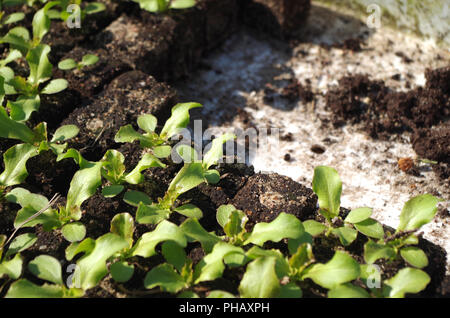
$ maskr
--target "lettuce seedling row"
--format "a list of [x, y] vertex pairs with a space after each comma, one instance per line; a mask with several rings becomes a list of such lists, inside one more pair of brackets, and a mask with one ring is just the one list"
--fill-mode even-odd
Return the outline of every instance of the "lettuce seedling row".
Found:
[[[180, 145], [174, 140], [189, 124], [200, 104], [178, 100], [175, 91], [161, 80], [172, 81], [186, 76], [200, 63], [203, 54], [223, 42], [237, 27], [239, 10], [266, 17], [261, 25], [263, 30], [270, 28], [274, 15], [279, 27], [276, 34], [282, 38], [294, 27], [293, 21], [307, 17], [310, 1], [303, 1], [289, 17], [279, 15], [289, 9], [289, 1], [281, 1], [278, 7], [257, 11], [271, 1], [258, 0], [239, 5], [237, 1], [214, 0], [192, 1], [187, 0], [74, 2], [81, 7], [82, 29], [66, 29], [68, 0], [43, 3], [29, 1], [0, 12], [3, 58], [0, 62], [0, 131], [2, 155], [2, 171], [0, 178], [0, 296], [9, 298], [26, 297], [48, 298], [141, 296], [200, 297], [403, 297], [413, 294], [435, 296], [445, 273], [445, 252], [421, 237], [420, 228], [434, 219], [440, 199], [427, 193], [405, 202], [398, 229], [388, 228], [371, 218], [372, 211], [368, 206], [348, 211], [340, 206], [342, 182], [334, 167], [316, 167], [311, 189], [278, 174], [255, 174], [252, 168], [241, 164], [223, 164], [223, 146], [237, 137], [232, 134], [222, 134], [212, 140], [211, 147], [200, 157], [189, 144]], [[182, 161], [176, 164], [171, 158], [174, 152]], [[254, 24], [254, 17], [249, 16], [245, 23]]]

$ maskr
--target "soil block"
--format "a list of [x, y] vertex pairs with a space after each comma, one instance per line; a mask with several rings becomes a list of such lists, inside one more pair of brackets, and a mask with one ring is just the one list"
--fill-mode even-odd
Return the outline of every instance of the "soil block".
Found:
[[114, 142], [114, 138], [119, 128], [128, 124], [132, 124], [137, 127], [136, 124], [137, 117], [142, 114], [153, 114], [159, 119], [159, 123], [162, 123], [169, 117], [171, 108], [176, 104], [176, 92], [166, 84], [158, 83], [154, 78], [139, 71], [132, 71], [123, 74], [110, 83], [109, 86], [88, 105], [77, 109], [68, 116], [62, 123], [62, 125], [74, 124], [80, 128], [80, 132], [78, 136], [69, 141], [69, 147], [73, 147], [79, 150], [87, 159], [96, 161], [102, 158], [105, 152], [109, 149], [118, 148], [119, 145]]

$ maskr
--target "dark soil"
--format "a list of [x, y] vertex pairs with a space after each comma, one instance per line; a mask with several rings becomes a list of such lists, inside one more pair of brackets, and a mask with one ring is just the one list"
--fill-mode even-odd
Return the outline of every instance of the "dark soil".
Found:
[[[420, 157], [437, 161], [441, 164], [450, 162], [450, 129], [448, 125], [448, 119], [450, 115], [450, 95], [449, 91], [450, 67], [433, 70], [427, 70], [426, 75], [427, 83], [425, 87], [420, 87], [407, 92], [395, 92], [391, 90], [381, 81], [372, 81], [365, 75], [359, 74], [341, 78], [338, 89], [329, 91], [326, 96], [327, 104], [330, 110], [337, 115], [333, 120], [335, 125], [341, 125], [346, 122], [355, 123], [361, 123], [365, 130], [372, 138], [388, 139], [397, 134], [408, 132], [412, 133], [411, 141], [416, 152]], [[447, 167], [440, 166], [435, 168], [442, 179], [449, 174]]]
[[99, 95], [88, 105], [84, 107], [76, 109], [69, 117], [62, 122], [62, 125], [74, 124], [80, 128], [80, 134], [69, 142], [69, 146], [81, 150], [81, 152], [86, 159], [95, 161], [100, 160], [108, 149], [114, 149], [120, 146], [114, 142], [114, 138], [120, 127], [131, 124], [137, 129], [136, 121], [139, 115], [149, 113], [157, 116], [162, 124], [167, 119], [170, 114], [170, 110], [176, 103], [176, 94], [168, 85], [156, 82], [154, 78], [138, 71], [133, 71], [123, 74], [118, 77]]

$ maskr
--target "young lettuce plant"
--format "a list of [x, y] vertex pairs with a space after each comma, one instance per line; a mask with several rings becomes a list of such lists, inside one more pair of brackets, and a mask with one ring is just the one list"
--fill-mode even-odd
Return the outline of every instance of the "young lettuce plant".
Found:
[[[66, 22], [71, 16], [79, 14], [81, 22], [86, 18], [86, 16], [104, 11], [106, 8], [104, 4], [99, 2], [89, 2], [84, 5], [82, 0], [61, 0], [59, 1], [53, 1], [61, 10], [53, 9], [48, 12], [49, 16], [53, 19], [60, 19]], [[76, 5], [76, 8], [71, 6]]]
[[144, 134], [137, 132], [132, 125], [128, 125], [121, 127], [115, 137], [115, 141], [118, 143], [131, 143], [137, 140], [139, 141], [142, 148], [150, 150], [152, 154], [158, 158], [166, 158], [170, 156], [172, 148], [171, 148], [169, 143], [171, 138], [179, 134], [182, 130], [186, 128], [190, 121], [189, 111], [194, 108], [202, 107], [202, 105], [197, 103], [182, 103], [174, 106], [171, 111], [171, 117], [167, 120], [159, 134], [155, 132], [157, 125], [157, 118], [151, 114], [147, 114], [139, 116], [137, 121], [138, 127], [144, 131]]
[[26, 233], [15, 237], [7, 247], [8, 241], [6, 235], [0, 235], [0, 278], [6, 276], [13, 280], [17, 280], [21, 276], [23, 263], [20, 253], [30, 247], [36, 242], [37, 238], [35, 234], [30, 233]]
[[83, 69], [85, 67], [90, 66], [96, 64], [99, 60], [99, 58], [95, 55], [91, 54], [87, 54], [83, 56], [81, 61], [77, 62], [73, 59], [69, 58], [59, 62], [58, 67], [59, 69], [64, 70], [70, 70], [74, 69], [79, 70]]
[[144, 182], [144, 177], [141, 172], [146, 169], [154, 167], [159, 167], [163, 168], [167, 166], [153, 155], [148, 153], [144, 154], [134, 169], [128, 173], [126, 173], [126, 169], [124, 164], [125, 158], [118, 150], [108, 150], [102, 160], [103, 164], [101, 172], [103, 177], [110, 183], [102, 189], [103, 196], [110, 198], [118, 195], [125, 189], [124, 184], [126, 183], [135, 185]]
[[406, 202], [400, 215], [400, 223], [395, 233], [387, 233], [386, 238], [375, 241], [370, 239], [364, 246], [364, 256], [365, 260], [368, 264], [372, 264], [380, 259], [384, 259], [392, 261], [401, 257], [407, 263], [412, 266], [420, 269], [428, 266], [428, 259], [425, 253], [419, 248], [413, 245], [419, 244], [419, 238], [415, 233], [424, 225], [430, 222], [434, 217], [437, 211], [437, 203], [441, 200], [429, 194], [424, 194], [413, 198]]
[[42, 8], [36, 12], [33, 18], [32, 23], [32, 31], [33, 37], [31, 38], [28, 30], [24, 27], [19, 26], [11, 29], [7, 34], [0, 39], [0, 43], [8, 43], [12, 49], [16, 49], [20, 51], [24, 57], [31, 49], [36, 47], [41, 44], [42, 40], [49, 30], [51, 25], [51, 21], [49, 15], [49, 10], [54, 6], [58, 4], [54, 1], [48, 3]]
[[42, 123], [38, 125], [33, 129], [28, 128], [25, 124], [15, 121], [8, 116], [6, 110], [0, 105], [0, 137], [19, 140], [25, 143], [15, 145], [9, 149], [3, 154], [3, 158], [5, 169], [0, 175], [0, 194], [2, 195], [7, 187], [13, 186], [22, 183], [28, 175], [26, 164], [29, 159], [40, 154], [42, 151], [51, 150], [57, 155], [61, 154], [68, 145], [63, 142], [76, 136], [79, 130], [76, 126], [72, 125], [62, 126], [56, 130], [51, 140], [48, 141], [46, 124]]
[[378, 222], [370, 217], [372, 213], [372, 209], [368, 208], [360, 208], [352, 210], [344, 220], [339, 216], [340, 208], [340, 200], [342, 189], [342, 183], [336, 170], [332, 168], [324, 166], [315, 167], [313, 182], [313, 189], [318, 197], [319, 205], [319, 212], [326, 218], [327, 226], [313, 220], [304, 221], [304, 225], [308, 233], [315, 237], [326, 231], [325, 236], [332, 234], [337, 237], [344, 246], [347, 246], [357, 239], [358, 232], [371, 238], [380, 239], [384, 237], [384, 233], [382, 225]]
[[85, 294], [83, 290], [76, 288], [67, 288], [63, 281], [61, 265], [58, 260], [51, 256], [47, 255], [39, 255], [28, 264], [29, 271], [38, 278], [47, 282], [51, 282], [40, 285], [35, 284], [24, 278], [16, 281], [11, 285], [5, 298], [76, 298], [81, 297]]
[[185, 9], [190, 8], [196, 5], [196, 0], [132, 0], [139, 4], [141, 9], [151, 12], [166, 12], [171, 9]]
[[144, 234], [134, 243], [133, 235], [135, 228], [133, 217], [128, 212], [115, 215], [111, 222], [111, 233], [115, 234], [123, 239], [127, 242], [127, 246], [115, 254], [111, 259], [110, 273], [112, 277], [116, 282], [121, 283], [127, 282], [133, 276], [136, 263], [136, 256], [147, 258], [156, 255], [156, 246], [162, 242], [162, 253], [169, 262], [175, 258], [178, 265], [180, 261], [179, 258], [184, 252], [187, 242], [185, 237], [181, 230], [174, 224], [167, 221], [163, 221], [152, 231]]
[[223, 157], [223, 144], [236, 137], [231, 134], [225, 134], [213, 140], [211, 149], [205, 154], [203, 160], [198, 159], [194, 150], [190, 147], [183, 145], [177, 148], [178, 153], [186, 161], [184, 165], [171, 182], [165, 195], [163, 198], [159, 198], [157, 203], [151, 203], [151, 201], [145, 194], [133, 192], [126, 193], [124, 199], [130, 204], [137, 206], [136, 221], [142, 224], [156, 224], [163, 220], [168, 218], [172, 212], [177, 212], [189, 218], [195, 218], [200, 219], [203, 215], [201, 210], [192, 204], [186, 204], [181, 206], [175, 207], [175, 203], [179, 196], [205, 182], [214, 184], [220, 181], [219, 171], [209, 168], [218, 162]]

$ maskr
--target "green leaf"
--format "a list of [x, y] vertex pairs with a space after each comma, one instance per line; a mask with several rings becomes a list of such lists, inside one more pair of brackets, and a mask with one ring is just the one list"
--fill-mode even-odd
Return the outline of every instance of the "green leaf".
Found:
[[188, 219], [179, 227], [190, 241], [197, 241], [201, 243], [203, 250], [207, 253], [211, 252], [215, 244], [221, 241], [219, 237], [214, 234], [207, 232], [200, 224], [197, 219]]
[[139, 3], [141, 9], [142, 9], [146, 10], [150, 12], [163, 12], [167, 10], [167, 5], [166, 0], [132, 0], [135, 2]]
[[189, 164], [185, 164], [180, 170], [172, 181], [168, 188], [168, 192], [176, 193], [176, 197], [196, 187], [204, 182], [202, 163], [191, 163]]
[[83, 240], [86, 234], [86, 229], [84, 225], [82, 223], [78, 222], [75, 222], [64, 225], [62, 229], [62, 234], [66, 240], [70, 242], [74, 242]]
[[83, 56], [82, 59], [81, 63], [85, 66], [88, 66], [96, 64], [99, 60], [98, 56], [91, 54], [87, 54]]
[[405, 261], [411, 265], [417, 268], [423, 268], [427, 266], [428, 266], [428, 260], [427, 256], [420, 248], [416, 247], [405, 247], [400, 250], [400, 254]]
[[225, 226], [229, 221], [232, 212], [236, 211], [240, 211], [239, 213], [242, 217], [243, 218], [247, 216], [241, 211], [236, 209], [233, 205], [229, 204], [230, 205], [223, 205], [221, 206], [217, 209], [216, 218], [217, 221], [222, 228], [226, 227]]
[[124, 197], [124, 201], [128, 204], [137, 207], [142, 203], [146, 205], [148, 205], [152, 204], [150, 197], [146, 194], [142, 192], [138, 191], [129, 191], [125, 193]]
[[390, 279], [385, 281], [385, 287], [383, 292], [386, 297], [395, 298], [403, 298], [406, 293], [417, 293], [423, 290], [427, 286], [430, 281], [430, 277], [424, 272], [418, 269], [410, 268], [402, 268], [396, 275]]
[[196, 5], [196, 1], [194, 0], [173, 0], [170, 4], [170, 8], [175, 9], [185, 9], [190, 8]]
[[184, 291], [177, 295], [177, 298], [184, 298], [191, 299], [200, 298], [196, 293], [192, 291], [187, 290], [185, 291]]
[[228, 292], [219, 290], [213, 290], [215, 291], [211, 291], [208, 295], [207, 298], [217, 298], [215, 299], [222, 298], [235, 298], [234, 295]]
[[437, 206], [436, 206], [439, 201], [439, 199], [429, 194], [425, 194], [413, 198], [406, 202], [400, 216], [400, 223], [397, 229], [397, 232], [402, 231], [408, 231], [418, 229], [425, 224], [429, 223], [434, 217], [437, 211]]
[[156, 157], [159, 158], [166, 158], [170, 156], [172, 148], [169, 146], [159, 146], [154, 148], [153, 147], [153, 152]]
[[290, 264], [279, 250], [275, 250], [273, 249], [269, 250], [267, 249], [263, 249], [257, 246], [254, 246], [246, 252], [246, 256], [251, 260], [255, 260], [259, 258], [269, 258], [271, 257], [276, 259], [275, 270], [277, 275], [280, 279], [284, 277], [289, 275], [290, 271]]
[[0, 61], [0, 65], [1, 67], [5, 67], [8, 64], [22, 57], [22, 53], [18, 50], [13, 50], [15, 49], [11, 50], [10, 50], [8, 54], [4, 59]]
[[138, 255], [147, 258], [152, 256], [156, 254], [155, 248], [157, 244], [167, 241], [174, 241], [181, 246], [184, 247], [188, 244], [187, 243], [185, 236], [181, 229], [173, 223], [164, 220], [156, 227], [154, 231], [143, 234], [142, 236], [136, 243], [132, 250], [132, 255], [134, 256]]
[[315, 168], [313, 180], [313, 191], [317, 194], [319, 203], [320, 209], [326, 213], [328, 218], [332, 218], [338, 216], [340, 208], [340, 200], [342, 189], [342, 183], [338, 174], [336, 170], [330, 167], [324, 166], [320, 166]]
[[345, 246], [347, 246], [351, 244], [357, 237], [358, 232], [355, 230], [351, 228], [347, 227], [341, 227], [337, 228], [333, 228], [332, 233], [338, 237], [341, 243]]
[[13, 13], [7, 16], [3, 22], [2, 20], [2, 24], [6, 25], [18, 22], [24, 19], [25, 18], [25, 14], [21, 12], [15, 12], [17, 13]]
[[313, 220], [308, 220], [303, 222], [302, 223], [306, 232], [310, 234], [312, 236], [318, 236], [323, 233], [326, 229], [327, 227], [323, 224]]
[[124, 261], [119, 261], [121, 262], [116, 262], [111, 265], [110, 268], [110, 272], [113, 279], [117, 282], [122, 283], [126, 282], [130, 280], [134, 273], [134, 265], [131, 265]]
[[29, 144], [31, 145], [28, 145], [30, 148], [34, 141], [34, 135], [33, 131], [24, 124], [15, 121], [10, 118], [7, 114], [5, 109], [0, 105], [0, 137], [6, 138], [17, 139]]
[[142, 203], [140, 203], [136, 212], [136, 222], [140, 224], [158, 224], [162, 221], [168, 219], [170, 215], [170, 210], [161, 208], [159, 205], [155, 204], [149, 205]]
[[313, 236], [307, 232], [306, 231], [297, 239], [289, 239], [288, 242], [288, 246], [289, 252], [291, 255], [296, 253], [299, 247], [303, 244], [307, 243], [312, 245], [313, 243]]
[[242, 211], [235, 210], [230, 213], [229, 219], [227, 223], [224, 227], [224, 231], [226, 235], [230, 238], [236, 237], [237, 236], [243, 232], [245, 231], [244, 227], [247, 220], [246, 216], [245, 215]]
[[332, 289], [344, 283], [357, 279], [360, 273], [360, 268], [358, 263], [350, 256], [346, 253], [341, 251], [336, 251], [336, 252], [332, 259], [327, 264], [315, 264], [308, 268], [303, 278], [310, 278], [317, 284], [328, 289]]
[[179, 133], [181, 129], [186, 128], [189, 122], [190, 118], [189, 114], [189, 110], [195, 108], [202, 107], [202, 105], [197, 103], [181, 103], [183, 104], [178, 104], [173, 107], [171, 112], [171, 116], [166, 122], [160, 134], [161, 138], [166, 139], [166, 140], [175, 135]]
[[52, 74], [52, 66], [48, 59], [48, 55], [51, 49], [49, 45], [40, 44], [34, 48], [29, 51], [26, 57], [27, 62], [28, 61], [30, 69], [30, 74], [28, 80], [32, 85], [36, 85], [44, 82], [51, 78]]
[[6, 258], [10, 256], [21, 252], [27, 249], [33, 245], [37, 240], [37, 236], [35, 234], [31, 233], [26, 233], [16, 237], [10, 244], [7, 252], [5, 256]]
[[220, 173], [216, 170], [212, 169], [210, 170], [206, 170], [208, 171], [204, 172], [204, 176], [208, 184], [217, 184], [220, 180]]
[[219, 137], [215, 139], [212, 141], [212, 145], [209, 151], [204, 155], [203, 162], [203, 166], [205, 170], [207, 170], [213, 165], [217, 164], [219, 160], [221, 160], [223, 156], [223, 146], [227, 141], [235, 139], [237, 137], [233, 134], [224, 134]]
[[126, 169], [124, 164], [125, 158], [122, 153], [116, 150], [108, 150], [102, 159], [103, 163], [104, 161], [103, 168], [103, 176], [109, 181], [114, 184], [118, 184], [122, 182], [122, 177]]
[[190, 204], [185, 204], [174, 209], [174, 211], [175, 211], [189, 218], [195, 218], [200, 219], [203, 217], [203, 213], [202, 212], [199, 208], [194, 205]]
[[163, 243], [162, 248], [162, 253], [167, 262], [172, 265], [181, 273], [182, 269], [186, 262], [186, 253], [183, 247], [177, 244], [176, 242], [172, 241], [167, 241]]
[[278, 278], [275, 271], [275, 265], [276, 259], [273, 257], [263, 257], [255, 260], [249, 264], [240, 284], [239, 287], [240, 296], [244, 298], [272, 298], [277, 296], [280, 291], [280, 286]]
[[76, 288], [81, 288], [85, 290], [95, 287], [108, 272], [106, 266], [106, 261], [117, 252], [127, 247], [128, 243], [122, 238], [112, 233], [107, 233], [96, 240], [95, 245], [92, 251], [86, 255], [83, 256], [77, 263], [74, 275], [74, 284]]
[[6, 294], [5, 298], [62, 298], [64, 294], [62, 286], [45, 284], [41, 286], [34, 284], [29, 281], [25, 279], [20, 279], [12, 284], [9, 289], [7, 294]]
[[301, 288], [294, 283], [292, 282], [289, 283], [281, 286], [280, 292], [278, 296], [278, 298], [302, 298], [303, 294]]
[[291, 214], [287, 214], [283, 212], [276, 219], [269, 223], [259, 223], [255, 225], [252, 232], [248, 238], [244, 243], [244, 245], [251, 243], [261, 246], [267, 241], [279, 242], [284, 238], [297, 239], [301, 237], [304, 232], [304, 228], [301, 222], [295, 216]]
[[80, 253], [84, 253], [88, 254], [92, 252], [92, 251], [95, 247], [95, 243], [96, 244], [94, 240], [90, 238], [86, 238], [81, 242], [74, 242], [69, 245], [66, 249], [65, 253], [67, 261], [71, 261], [74, 257]]
[[138, 163], [136, 167], [128, 174], [125, 177], [125, 181], [131, 184], [138, 184], [143, 182], [144, 180], [144, 176], [140, 173], [144, 170], [154, 167], [159, 167], [164, 168], [167, 166], [164, 164], [154, 156], [150, 154], [144, 154], [144, 155]]
[[12, 48], [18, 50], [23, 54], [21, 55], [26, 55], [28, 51], [31, 47], [30, 35], [27, 29], [23, 27], [16, 27], [9, 30], [9, 31], [1, 40], [2, 42], [9, 43], [11, 47]]
[[61, 265], [57, 259], [51, 256], [47, 255], [39, 255], [31, 261], [28, 265], [29, 270], [36, 276], [41, 279], [54, 283], [58, 285], [63, 285]]
[[395, 258], [396, 254], [395, 250], [391, 247], [386, 245], [380, 244], [378, 244], [371, 240], [369, 240], [364, 246], [364, 258], [367, 264], [372, 264], [379, 259], [390, 259]]
[[224, 257], [229, 254], [235, 253], [239, 253], [244, 254], [244, 251], [239, 247], [234, 246], [230, 244], [222, 242], [218, 242], [214, 247], [211, 253], [205, 256], [195, 268], [196, 278], [195, 283], [206, 281], [211, 281], [216, 279], [222, 276], [225, 266], [223, 262]]
[[73, 138], [78, 135], [79, 131], [79, 128], [75, 125], [66, 125], [59, 127], [55, 132], [52, 139], [51, 138], [51, 142], [61, 142]]
[[314, 261], [314, 256], [312, 250], [312, 245], [307, 243], [303, 243], [305, 244], [300, 245], [295, 254], [293, 254], [289, 260], [289, 265], [291, 269], [295, 269], [298, 273], [301, 273], [305, 268], [307, 266], [313, 261]]
[[102, 3], [98, 2], [89, 2], [91, 3], [87, 3], [87, 4], [84, 10], [85, 10], [86, 14], [93, 14], [101, 12], [105, 10], [106, 10], [106, 6]]
[[178, 146], [177, 146], [175, 150], [178, 155], [180, 156], [184, 163], [190, 163], [197, 162], [198, 160], [198, 155], [197, 151], [193, 148], [185, 144], [183, 144]]
[[364, 208], [358, 208], [351, 211], [347, 216], [344, 221], [350, 223], [359, 223], [363, 221], [368, 219], [372, 214], [372, 209], [367, 207], [362, 207]]
[[147, 274], [145, 278], [144, 283], [145, 288], [150, 289], [160, 286], [161, 290], [171, 293], [176, 293], [189, 286], [187, 284], [184, 280], [175, 270], [170, 264], [163, 264], [154, 268], [149, 272]]
[[360, 287], [354, 285], [350, 283], [348, 283], [336, 287], [332, 289], [328, 292], [328, 298], [370, 298], [370, 296], [367, 291]]
[[101, 171], [102, 163], [98, 162], [97, 163], [93, 163], [88, 167], [80, 170], [76, 172], [71, 181], [69, 191], [68, 190], [66, 209], [72, 213], [72, 211], [79, 211], [82, 203], [93, 195], [94, 195], [97, 189], [101, 184]]
[[55, 80], [51, 80], [44, 88], [41, 92], [41, 94], [48, 94], [46, 95], [54, 94], [58, 93], [64, 90], [68, 87], [68, 83], [67, 80], [63, 79], [53, 79]]
[[40, 42], [48, 31], [49, 31], [51, 22], [49, 17], [47, 15], [47, 9], [44, 7], [36, 12], [33, 18], [32, 24], [33, 32], [33, 37], [35, 40]]
[[77, 62], [73, 59], [70, 58], [68, 59], [63, 60], [58, 63], [58, 68], [62, 70], [69, 70], [73, 69], [77, 67]]
[[154, 116], [150, 114], [146, 114], [144, 115], [140, 115], [137, 120], [138, 126], [143, 130], [148, 133], [152, 133], [155, 131], [157, 124], [157, 118]]
[[127, 125], [120, 128], [115, 137], [115, 142], [120, 143], [131, 143], [135, 141], [135, 140], [139, 140], [143, 138], [143, 136], [135, 130], [132, 126], [133, 125]]
[[40, 105], [40, 98], [38, 94], [33, 96], [19, 96], [16, 101], [8, 101], [7, 106], [10, 111], [10, 116], [12, 120], [22, 122], [26, 121], [30, 118], [31, 114], [39, 109]]
[[133, 240], [133, 234], [135, 229], [133, 217], [128, 213], [122, 213], [120, 214], [116, 214], [111, 221], [110, 230], [110, 232], [115, 234], [119, 236], [128, 242], [130, 247], [132, 246]]
[[380, 239], [384, 238], [384, 232], [383, 227], [380, 223], [373, 219], [370, 219], [370, 218], [358, 223], [354, 224], [355, 228], [360, 232], [365, 235], [372, 238]]
[[52, 209], [48, 209], [37, 217], [27, 223], [23, 224], [27, 219], [34, 215], [42, 209], [48, 204], [48, 200], [44, 196], [32, 193], [25, 189], [19, 188], [15, 188], [8, 193], [5, 197], [9, 202], [20, 204], [23, 208], [18, 211], [14, 224], [15, 229], [16, 228], [23, 223], [22, 227], [32, 227], [38, 224], [44, 224], [44, 230], [50, 230], [54, 227], [58, 227], [60, 223], [56, 212]]
[[11, 278], [11, 279], [16, 280], [21, 276], [23, 262], [21, 257], [20, 254], [16, 254], [11, 260], [2, 260], [4, 261], [0, 263], [0, 278], [1, 278], [5, 275], [6, 275]]
[[102, 190], [102, 195], [106, 198], [112, 198], [118, 195], [123, 191], [125, 187], [121, 185], [113, 185], [109, 186], [105, 186]]

